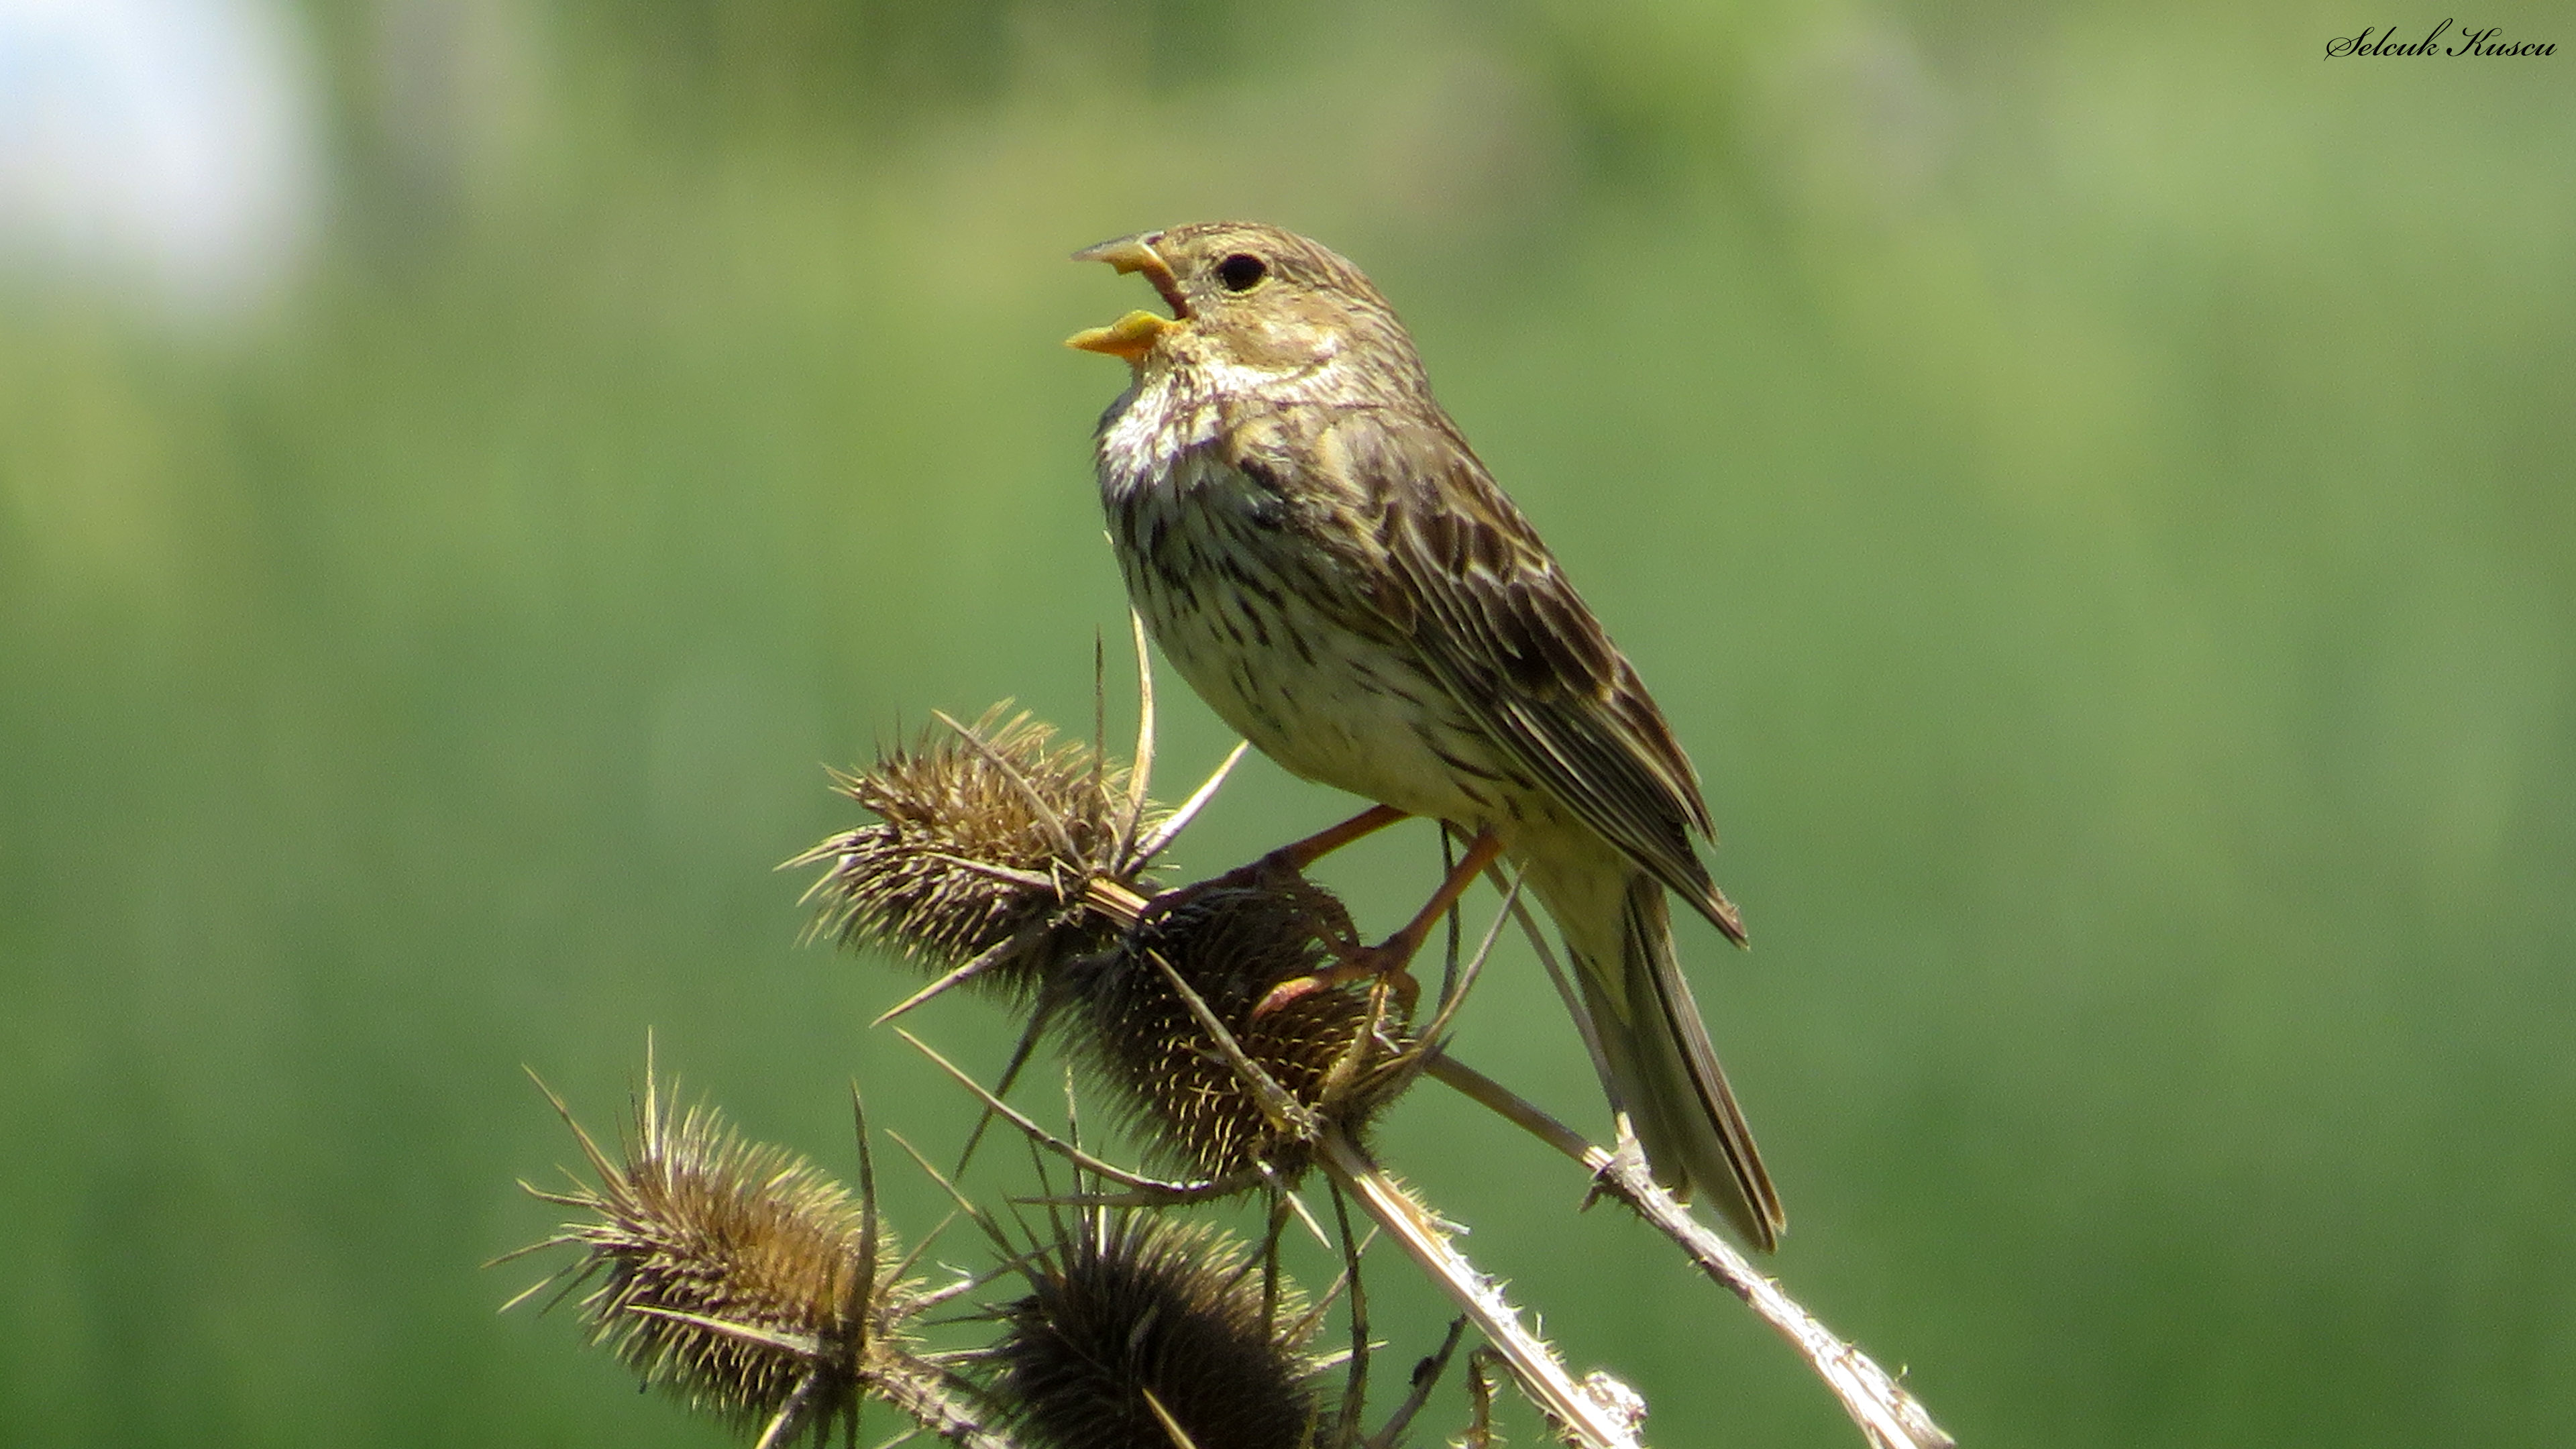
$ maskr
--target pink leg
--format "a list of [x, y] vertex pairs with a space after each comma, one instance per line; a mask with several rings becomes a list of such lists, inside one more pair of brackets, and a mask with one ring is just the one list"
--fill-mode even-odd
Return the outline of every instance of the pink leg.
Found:
[[1307, 993], [1377, 976], [1387, 977], [1408, 1015], [1419, 995], [1419, 985], [1406, 969], [1437, 923], [1504, 849], [1500, 835], [1489, 829], [1479, 834], [1430, 900], [1415, 917], [1382, 944], [1345, 953], [1342, 963], [1324, 971], [1282, 982], [1267, 993], [1252, 1014], [1257, 1017]]
[[1142, 918], [1150, 921], [1209, 890], [1257, 885], [1280, 870], [1300, 875], [1306, 868], [1329, 853], [1407, 818], [1407, 813], [1386, 805], [1376, 805], [1338, 824], [1270, 852], [1248, 864], [1211, 878], [1160, 893], [1146, 906]]

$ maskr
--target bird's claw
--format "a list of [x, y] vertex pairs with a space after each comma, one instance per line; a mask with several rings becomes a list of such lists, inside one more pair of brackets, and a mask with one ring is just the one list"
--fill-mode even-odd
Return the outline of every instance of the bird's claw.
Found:
[[1383, 981], [1395, 998], [1402, 1018], [1410, 1018], [1419, 999], [1420, 985], [1407, 968], [1412, 952], [1380, 947], [1349, 945], [1334, 947], [1340, 964], [1309, 974], [1292, 977], [1275, 984], [1254, 1006], [1250, 1015], [1254, 1020], [1315, 992], [1365, 981]]

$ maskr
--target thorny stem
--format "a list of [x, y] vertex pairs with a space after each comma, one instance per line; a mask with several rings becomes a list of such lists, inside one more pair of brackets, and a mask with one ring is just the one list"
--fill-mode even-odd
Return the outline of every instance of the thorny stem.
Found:
[[[1520, 924], [1568, 1003], [1597, 1067], [1607, 1067], [1599, 1043], [1512, 879], [1470, 854], [1505, 896], [1493, 928], [1462, 975], [1456, 960], [1458, 921], [1453, 899], [1444, 903], [1452, 938], [1441, 1009], [1407, 1072], [1426, 1070], [1557, 1148], [1592, 1173], [1594, 1194], [1616, 1197], [1678, 1245], [1706, 1275], [1737, 1296], [1793, 1345], [1826, 1382], [1875, 1449], [1953, 1449], [1954, 1443], [1890, 1374], [1831, 1332], [1655, 1182], [1623, 1129], [1621, 1152], [1604, 1150], [1525, 1100], [1439, 1050], [1437, 1039], [1507, 918]], [[1548, 1345], [1525, 1328], [1499, 1288], [1450, 1246], [1451, 1228], [1374, 1163], [1340, 1126], [1298, 1112], [1286, 1126], [1316, 1147], [1318, 1164], [1461, 1306], [1493, 1346], [1472, 1355], [1471, 1387], [1484, 1389], [1481, 1367], [1490, 1358], [1506, 1362], [1537, 1404], [1585, 1449], [1635, 1449], [1642, 1407], [1576, 1383]], [[1139, 738], [1119, 829], [1119, 867], [1130, 872], [1168, 845], [1212, 798], [1246, 749], [1241, 743], [1183, 806], [1146, 833], [1142, 828], [1157, 720], [1141, 621], [1131, 617], [1140, 675]], [[980, 1428], [948, 1399], [942, 1369], [914, 1360], [908, 1373], [886, 1373], [880, 1391], [931, 1432], [983, 1449], [1008, 1443]], [[1127, 1173], [1049, 1136], [915, 1039], [913, 1043], [1031, 1137], [1085, 1169], [1164, 1201], [1211, 1195], [1240, 1184], [1166, 1184]], [[1151, 903], [1122, 876], [1093, 873], [1072, 888], [1080, 907], [1123, 931], [1142, 921]], [[1068, 828], [1028, 782], [967, 726], [936, 716], [1021, 789], [1068, 859], [1074, 857]], [[1381, 805], [1301, 845], [1314, 855], [1402, 816]], [[1266, 1098], [1281, 1092], [1236, 1049], [1226, 1057]], [[980, 959], [886, 1015], [891, 1017], [995, 962]], [[1484, 1395], [1480, 1392], [1469, 1442], [1487, 1441]], [[1386, 1432], [1394, 1435], [1421, 1401], [1420, 1386]], [[1355, 1305], [1356, 1355], [1364, 1355], [1365, 1331]], [[1426, 935], [1436, 913], [1427, 910], [1411, 931]], [[1274, 854], [1302, 867], [1298, 846]], [[1204, 1018], [1224, 1045], [1233, 1045], [1221, 1024]], [[1208, 1009], [1174, 979], [1203, 1019]], [[1011, 954], [1009, 942], [987, 957]]]
[[1594, 1192], [1616, 1197], [1678, 1246], [1714, 1281], [1735, 1295], [1800, 1352], [1876, 1449], [1954, 1449], [1955, 1443], [1916, 1399], [1864, 1353], [1838, 1337], [1752, 1265], [1730, 1242], [1696, 1219], [1652, 1178], [1638, 1152], [1608, 1152], [1503, 1086], [1444, 1053], [1432, 1056], [1427, 1071], [1572, 1158], [1594, 1175]]
[[874, 1396], [884, 1399], [928, 1431], [965, 1449], [1015, 1449], [1014, 1441], [985, 1427], [951, 1390], [952, 1377], [935, 1366], [907, 1354], [887, 1352], [867, 1377]]
[[1319, 1161], [1336, 1182], [1393, 1237], [1415, 1264], [1446, 1290], [1500, 1352], [1541, 1409], [1590, 1449], [1637, 1449], [1636, 1431], [1574, 1381], [1552, 1348], [1522, 1325], [1518, 1311], [1505, 1299], [1499, 1285], [1476, 1269], [1450, 1245], [1450, 1234], [1429, 1209], [1370, 1160], [1337, 1126], [1327, 1126], [1319, 1139]]

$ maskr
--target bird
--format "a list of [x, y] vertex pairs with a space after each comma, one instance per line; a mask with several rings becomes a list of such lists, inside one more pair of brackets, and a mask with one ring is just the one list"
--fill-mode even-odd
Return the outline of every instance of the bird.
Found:
[[1227, 724], [1291, 773], [1378, 802], [1352, 820], [1277, 854], [1294, 866], [1407, 815], [1442, 820], [1471, 845], [1440, 897], [1386, 950], [1408, 956], [1431, 921], [1492, 860], [1509, 860], [1554, 920], [1572, 959], [1614, 1097], [1657, 1179], [1683, 1200], [1700, 1193], [1750, 1246], [1774, 1249], [1787, 1221], [1676, 956], [1667, 891], [1741, 946], [1745, 927], [1693, 845], [1715, 832], [1695, 771], [1645, 684], [1437, 400], [1411, 337], [1379, 289], [1351, 262], [1319, 243], [1266, 223], [1209, 221], [1121, 237], [1073, 254], [1150, 280], [1171, 315], [1141, 309], [1067, 339], [1068, 346], [1126, 360], [1132, 375], [1095, 430], [1096, 469], [1110, 536], [1134, 607], [1171, 665]]

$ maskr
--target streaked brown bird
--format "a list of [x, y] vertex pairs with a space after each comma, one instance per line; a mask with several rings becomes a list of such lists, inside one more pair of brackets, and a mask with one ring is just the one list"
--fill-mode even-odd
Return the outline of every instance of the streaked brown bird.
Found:
[[[1219, 221], [1139, 234], [1075, 254], [1150, 279], [1173, 315], [1137, 311], [1068, 343], [1129, 361], [1134, 381], [1104, 415], [1097, 433], [1097, 476], [1132, 602], [1174, 666], [1229, 725], [1293, 773], [1379, 801], [1372, 810], [1283, 853], [1294, 866], [1408, 813], [1447, 821], [1472, 843], [1440, 906], [1499, 855], [1515, 860], [1565, 936], [1616, 1092], [1658, 1177], [1679, 1192], [1701, 1189], [1750, 1243], [1770, 1249], [1786, 1221], [1676, 958], [1664, 892], [1673, 891], [1740, 945], [1742, 923], [1695, 853], [1692, 836], [1714, 837], [1695, 772], [1639, 677], [1434, 397], [1412, 341], [1379, 291], [1353, 264], [1315, 242], [1267, 225]], [[1429, 910], [1386, 948], [1401, 959], [1439, 912]]]

